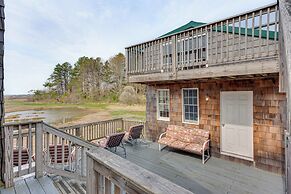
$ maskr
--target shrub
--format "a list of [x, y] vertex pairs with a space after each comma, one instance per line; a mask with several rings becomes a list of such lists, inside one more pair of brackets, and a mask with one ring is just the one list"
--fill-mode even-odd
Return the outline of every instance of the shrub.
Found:
[[139, 103], [139, 98], [136, 92], [132, 86], [125, 86], [120, 96], [119, 97], [119, 101], [122, 103], [126, 104], [131, 105]]

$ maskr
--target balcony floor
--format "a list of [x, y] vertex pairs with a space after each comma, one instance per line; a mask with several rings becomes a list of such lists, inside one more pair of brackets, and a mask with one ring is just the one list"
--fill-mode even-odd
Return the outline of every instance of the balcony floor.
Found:
[[141, 142], [133, 146], [127, 145], [127, 159], [136, 164], [161, 176], [195, 193], [203, 194], [212, 193], [284, 193], [283, 177], [279, 175], [241, 164], [213, 157], [212, 157], [203, 165], [200, 157], [195, 155], [173, 150], [166, 148], [160, 152], [158, 149], [158, 144], [150, 142]]

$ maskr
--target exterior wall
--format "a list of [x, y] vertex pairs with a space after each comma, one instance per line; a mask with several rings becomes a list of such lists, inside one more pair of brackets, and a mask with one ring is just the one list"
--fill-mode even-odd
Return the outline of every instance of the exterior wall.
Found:
[[[160, 135], [169, 124], [197, 127], [197, 125], [182, 123], [182, 105], [181, 88], [193, 88], [197, 87], [199, 90], [199, 123], [198, 127], [210, 131], [211, 139], [211, 151], [214, 156], [236, 161], [255, 166], [262, 169], [268, 170], [273, 172], [282, 173], [284, 161], [284, 127], [285, 118], [284, 113], [286, 105], [286, 98], [285, 94], [279, 92], [278, 76], [276, 74], [275, 77], [243, 80], [212, 80], [205, 82], [199, 82], [192, 80], [175, 83], [147, 85], [147, 102], [146, 106], [147, 110], [147, 133], [150, 139], [156, 141]], [[254, 150], [254, 163], [248, 161], [226, 156], [220, 154], [220, 91], [253, 91], [253, 110]], [[170, 121], [157, 121], [156, 93], [157, 89], [170, 89]], [[208, 101], [205, 100], [206, 97], [210, 97]]]

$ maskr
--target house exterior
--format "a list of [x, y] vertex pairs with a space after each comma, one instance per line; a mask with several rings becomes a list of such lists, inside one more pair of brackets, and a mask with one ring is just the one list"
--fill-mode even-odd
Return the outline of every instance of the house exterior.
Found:
[[272, 4], [208, 24], [193, 21], [153, 40], [131, 46], [126, 48], [127, 64], [127, 78], [130, 83], [141, 83], [147, 85], [146, 98], [146, 110], [147, 136], [152, 140], [156, 141], [169, 124], [186, 126], [192, 128], [199, 128], [210, 131], [211, 147], [211, 152], [214, 156], [247, 164], [266, 170], [278, 173], [284, 173], [285, 155], [285, 149], [284, 132], [286, 128], [286, 113], [287, 101], [286, 94], [280, 90], [282, 82], [279, 65], [279, 20], [277, 4]]

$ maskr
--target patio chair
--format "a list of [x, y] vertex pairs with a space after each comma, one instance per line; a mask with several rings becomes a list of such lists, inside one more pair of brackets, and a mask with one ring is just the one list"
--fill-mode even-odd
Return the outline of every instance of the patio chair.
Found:
[[[28, 164], [29, 156], [29, 152], [27, 148], [22, 148], [21, 151], [21, 165]], [[19, 150], [17, 149], [13, 149], [13, 166], [18, 166], [19, 164]]]
[[[48, 152], [50, 160], [50, 163], [55, 163], [55, 159], [57, 164], [63, 163], [62, 162], [62, 152], [63, 148], [62, 147], [63, 145], [61, 144], [57, 144], [56, 147], [56, 154], [55, 151], [55, 145], [49, 145], [49, 150]], [[69, 147], [68, 145], [64, 145], [64, 160], [65, 163], [69, 161], [70, 157]], [[74, 148], [71, 153], [71, 159], [72, 159], [74, 152]]]
[[134, 125], [136, 126], [131, 126], [128, 132], [126, 132], [125, 137], [125, 141], [131, 144], [132, 145], [134, 144], [132, 143], [137, 143], [137, 140], [143, 137], [142, 133], [144, 126], [145, 125]]
[[116, 133], [108, 136], [101, 139], [95, 140], [91, 142], [94, 143], [103, 148], [107, 149], [112, 150], [113, 147], [116, 153], [117, 150], [117, 147], [121, 147], [123, 149], [125, 157], [126, 157], [126, 148], [124, 146], [123, 142], [122, 142], [125, 135], [125, 133], [123, 132], [119, 133]]

